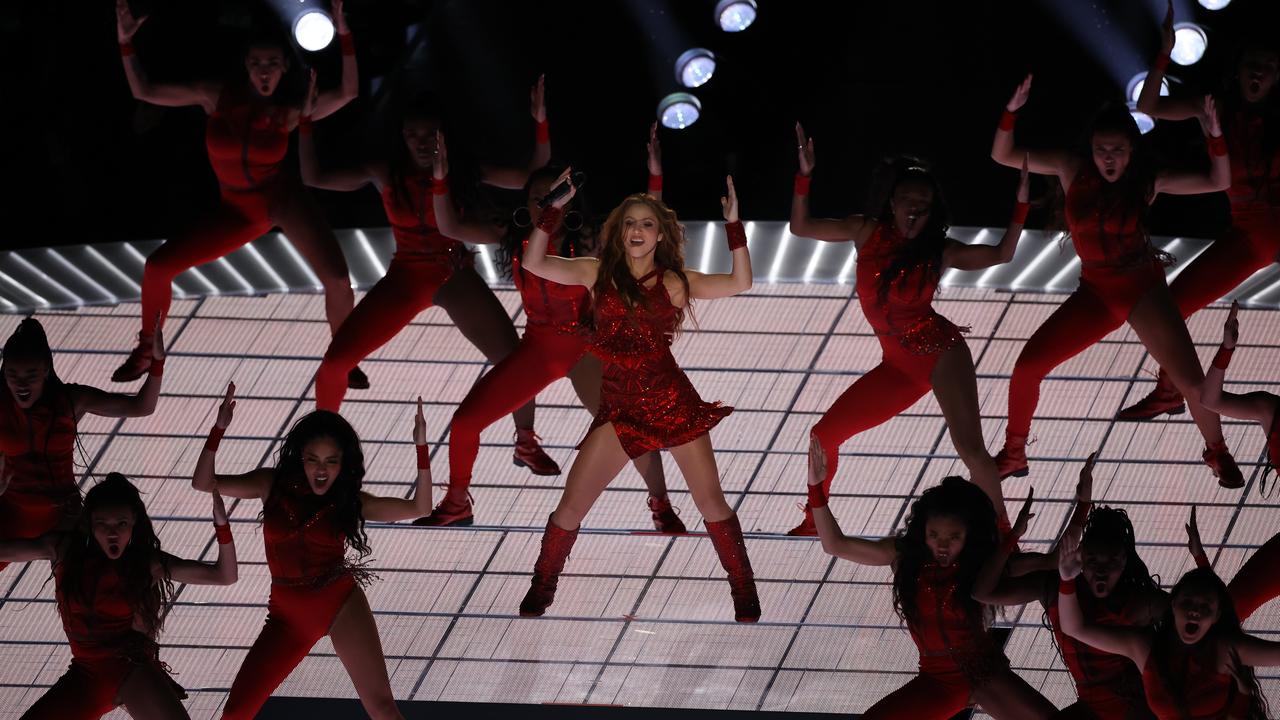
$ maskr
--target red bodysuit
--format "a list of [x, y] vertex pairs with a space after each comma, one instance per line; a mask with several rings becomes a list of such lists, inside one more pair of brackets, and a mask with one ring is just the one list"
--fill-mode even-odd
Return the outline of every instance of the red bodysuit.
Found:
[[931, 376], [939, 356], [964, 342], [960, 329], [933, 309], [932, 302], [940, 277], [939, 269], [919, 267], [908, 271], [902, 281], [893, 278], [886, 298], [882, 303], [879, 291], [895, 249], [905, 240], [891, 224], [880, 223], [858, 252], [856, 264], [857, 294], [863, 314], [876, 333], [882, 349], [882, 361], [852, 384], [828, 409], [812, 430], [826, 454], [826, 474], [824, 485], [828, 492], [837, 469], [839, 447], [847, 439], [886, 422], [907, 409], [932, 389]]
[[384, 207], [396, 241], [395, 253], [385, 275], [377, 281], [334, 334], [316, 377], [317, 408], [337, 412], [346, 394], [348, 372], [366, 357], [391, 340], [420, 313], [431, 306], [438, 290], [457, 270], [473, 265], [473, 255], [461, 242], [444, 236], [437, 230], [432, 197], [430, 172], [414, 168], [400, 182], [400, 189], [390, 182], [381, 192]]
[[320, 638], [328, 634], [334, 620], [364, 576], [345, 559], [346, 539], [335, 520], [336, 506], [325, 498], [315, 496], [304, 478], [277, 478], [264, 505], [263, 532], [267, 563], [272, 575], [272, 585], [265, 625], [246, 657], [232, 685], [223, 715], [224, 720], [248, 720], [254, 717], [270, 695], [289, 675]]
[[1186, 714], [1167, 690], [1166, 685], [1157, 672], [1154, 651], [1149, 657], [1142, 674], [1142, 679], [1149, 705], [1159, 720], [1226, 720], [1229, 709], [1237, 691], [1234, 679], [1229, 675], [1218, 672], [1215, 643], [1202, 643], [1194, 648], [1176, 641], [1169, 649], [1168, 666], [1172, 681], [1177, 683], [1186, 704]]
[[31, 539], [73, 522], [81, 508], [81, 498], [75, 475], [74, 454], [77, 432], [72, 399], [76, 386], [54, 384], [47, 385], [41, 398], [30, 408], [24, 410], [18, 406], [7, 388], [0, 392], [0, 452], [5, 458], [5, 473], [10, 476], [8, 487], [0, 496], [0, 539]]
[[629, 310], [617, 290], [609, 286], [595, 301], [595, 333], [590, 350], [603, 361], [601, 405], [588, 433], [607, 423], [612, 423], [623, 448], [632, 460], [652, 450], [683, 445], [706, 433], [732, 412], [733, 408], [703, 401], [672, 355], [670, 347], [678, 320], [677, 309], [672, 305], [659, 268], [636, 280], [643, 294], [644, 305]]

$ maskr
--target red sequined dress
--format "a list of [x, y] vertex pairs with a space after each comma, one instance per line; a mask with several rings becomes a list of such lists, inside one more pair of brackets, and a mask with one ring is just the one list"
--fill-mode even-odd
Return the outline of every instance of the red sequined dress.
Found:
[[964, 602], [956, 599], [956, 577], [959, 571], [959, 564], [944, 567], [930, 561], [921, 568], [917, 581], [916, 596], [919, 620], [908, 622], [908, 628], [920, 654], [920, 671], [952, 684], [967, 683], [971, 688], [985, 684], [995, 674], [1008, 668], [1008, 660], [985, 628], [975, 626], [965, 611]]
[[1169, 691], [1157, 668], [1156, 650], [1152, 651], [1142, 672], [1142, 678], [1148, 702], [1159, 720], [1227, 720], [1229, 710], [1237, 692], [1234, 678], [1218, 671], [1217, 646], [1212, 642], [1202, 642], [1195, 646], [1188, 646], [1176, 640], [1171, 646], [1166, 662], [1171, 680], [1177, 684], [1185, 705], [1185, 715], [1180, 704]]
[[[858, 252], [856, 263], [856, 278], [860, 306], [868, 322], [879, 337], [887, 355], [900, 348], [915, 356], [934, 356], [964, 342], [961, 329], [933, 309], [932, 303], [940, 278], [939, 268], [933, 267], [915, 267], [894, 278], [883, 277], [897, 248], [906, 241], [891, 223], [880, 223]], [[889, 291], [882, 302], [880, 290], [882, 282], [890, 282]]]
[[369, 580], [368, 571], [346, 559], [347, 539], [336, 518], [337, 506], [328, 496], [315, 496], [305, 478], [279, 479], [264, 507], [263, 526], [265, 553], [273, 584], [292, 587], [323, 587], [348, 576], [362, 582]]
[[643, 303], [630, 311], [617, 290], [611, 287], [595, 299], [595, 333], [590, 350], [604, 362], [600, 408], [590, 430], [611, 422], [624, 449], [632, 459], [653, 450], [683, 445], [706, 433], [732, 412], [732, 407], [703, 401], [672, 355], [670, 347], [678, 320], [677, 309], [672, 305], [659, 268], [636, 280], [643, 295]]

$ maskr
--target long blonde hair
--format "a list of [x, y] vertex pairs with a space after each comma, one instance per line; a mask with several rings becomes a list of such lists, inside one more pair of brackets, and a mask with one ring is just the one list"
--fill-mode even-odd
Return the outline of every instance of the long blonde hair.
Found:
[[687, 309], [692, 317], [691, 300], [689, 296], [689, 282], [684, 270], [684, 254], [685, 232], [674, 211], [661, 201], [647, 194], [634, 194], [629, 196], [609, 214], [600, 231], [601, 244], [599, 273], [592, 291], [596, 298], [613, 286], [629, 310], [646, 303], [642, 290], [630, 271], [624, 239], [623, 224], [627, 210], [636, 205], [644, 205], [654, 213], [658, 220], [659, 231], [663, 238], [656, 246], [654, 256], [655, 267], [662, 271], [674, 272], [683, 283], [686, 299], [686, 308], [676, 308], [678, 334]]

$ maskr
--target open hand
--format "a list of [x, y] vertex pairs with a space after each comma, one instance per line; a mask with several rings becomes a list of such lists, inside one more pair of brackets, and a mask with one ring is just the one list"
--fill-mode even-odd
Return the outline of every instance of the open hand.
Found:
[[417, 396], [416, 411], [413, 427], [413, 440], [415, 445], [421, 446], [427, 444], [426, 429], [426, 425], [423, 410], [423, 402], [421, 396]]
[[304, 117], [310, 118], [313, 114], [317, 103], [318, 92], [317, 83], [317, 72], [313, 67], [309, 72], [308, 88], [305, 96], [301, 114]]
[[1203, 547], [1197, 521], [1197, 507], [1192, 504], [1189, 520], [1185, 527], [1187, 535], [1188, 549], [1193, 558], [1197, 559], [1198, 564], [1203, 559], [1207, 562], [1207, 555]]
[[219, 407], [217, 418], [215, 423], [218, 428], [225, 430], [231, 423], [236, 402], [234, 398], [235, 388], [234, 382], [229, 382], [225, 395]]
[[722, 197], [720, 200], [725, 221], [729, 223], [737, 222], [739, 219], [738, 202], [732, 176], [726, 176], [727, 191], [727, 195]]
[[805, 176], [811, 175], [815, 164], [814, 144], [812, 139], [806, 137], [801, 125], [798, 121], [795, 127], [796, 131], [798, 155], [799, 174]]
[[547, 120], [545, 101], [545, 74], [541, 74], [531, 89], [530, 94], [530, 108], [531, 114], [536, 123], [540, 123]]
[[1013, 95], [1006, 105], [1006, 109], [1010, 112], [1017, 112], [1020, 108], [1024, 106], [1028, 99], [1033, 77], [1033, 74], [1028, 74], [1024, 80], [1019, 84], [1015, 90]]
[[127, 0], [116, 0], [118, 43], [123, 44], [130, 42], [142, 24], [147, 20], [148, 16], [144, 15], [135, 18], [130, 8]]
[[647, 148], [647, 161], [649, 174], [655, 176], [662, 176], [661, 148], [657, 133], [657, 122], [654, 122], [651, 126]]
[[1227, 349], [1234, 349], [1238, 343], [1239, 335], [1239, 301], [1233, 301], [1229, 313], [1228, 317], [1224, 324], [1222, 346]]
[[1010, 534], [1014, 539], [1018, 539], [1022, 538], [1028, 528], [1029, 520], [1035, 517], [1035, 513], [1031, 513], [1034, 497], [1034, 488], [1030, 488], [1026, 499], [1011, 529]]
[[1212, 95], [1205, 95], [1197, 116], [1205, 136], [1213, 138], [1220, 137], [1222, 133], [1219, 117], [1216, 108], [1216, 103]]
[[1083, 565], [1080, 549], [1080, 541], [1078, 537], [1064, 535], [1058, 547], [1058, 559], [1059, 573], [1062, 580], [1073, 580], [1081, 573]]

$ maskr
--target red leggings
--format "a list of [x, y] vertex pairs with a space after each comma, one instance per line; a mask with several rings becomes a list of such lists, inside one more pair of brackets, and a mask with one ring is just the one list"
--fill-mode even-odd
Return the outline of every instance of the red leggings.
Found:
[[1233, 578], [1228, 585], [1235, 609], [1242, 622], [1250, 616], [1260, 607], [1272, 599], [1280, 595], [1280, 575], [1277, 571], [1280, 566], [1280, 532], [1271, 538], [1252, 555], [1248, 559]]
[[1119, 271], [1107, 269], [1090, 269], [1083, 274], [1078, 289], [1049, 316], [1026, 343], [1015, 363], [1009, 390], [1007, 435], [1025, 438], [1029, 432], [1033, 415], [1038, 403], [1041, 382], [1054, 368], [1090, 347], [1126, 322], [1133, 307], [1152, 288], [1164, 283], [1163, 269], [1154, 264], [1137, 271]]
[[273, 692], [293, 671], [319, 639], [327, 635], [337, 614], [353, 591], [358, 591], [355, 581], [349, 574], [321, 588], [295, 587], [273, 584], [268, 606], [268, 615], [263, 629], [249, 651], [233, 682], [223, 714], [223, 720], [251, 720]]
[[579, 335], [558, 332], [552, 327], [529, 325], [517, 348], [476, 383], [453, 415], [449, 438], [450, 492], [463, 492], [469, 487], [472, 471], [478, 452], [481, 432], [504, 415], [511, 413], [532, 399], [555, 380], [566, 376], [587, 351], [587, 342]]
[[168, 240], [147, 258], [143, 275], [141, 320], [143, 337], [151, 337], [157, 312], [162, 323], [167, 316], [172, 298], [171, 284], [178, 275], [191, 268], [223, 257], [279, 225], [321, 281], [327, 296], [350, 291], [347, 266], [341, 250], [318, 207], [303, 187], [282, 178], [267, 191], [223, 191], [220, 206], [195, 222], [184, 232]]
[[334, 334], [316, 376], [317, 409], [338, 412], [347, 390], [347, 377], [350, 370], [371, 353], [388, 342], [403, 329], [422, 311], [432, 306], [436, 293], [454, 272], [453, 266], [446, 262], [396, 254], [386, 273], [368, 292]]
[[932, 389], [931, 374], [941, 353], [922, 356], [911, 354], [894, 338], [880, 337], [883, 354], [881, 362], [857, 380], [841, 394], [810, 431], [818, 441], [826, 457], [826, 474], [823, 487], [829, 491], [837, 469], [839, 447], [844, 441], [857, 434], [882, 424], [906, 410]]
[[947, 657], [921, 657], [919, 675], [878, 701], [860, 716], [863, 720], [896, 720], [904, 718], [915, 720], [946, 720], [970, 706], [973, 689], [972, 683]]
[[1226, 236], [1216, 241], [1181, 272], [1169, 286], [1184, 318], [1224, 296], [1255, 272], [1277, 260], [1280, 249], [1280, 210], [1237, 211], [1233, 212], [1233, 224]]

